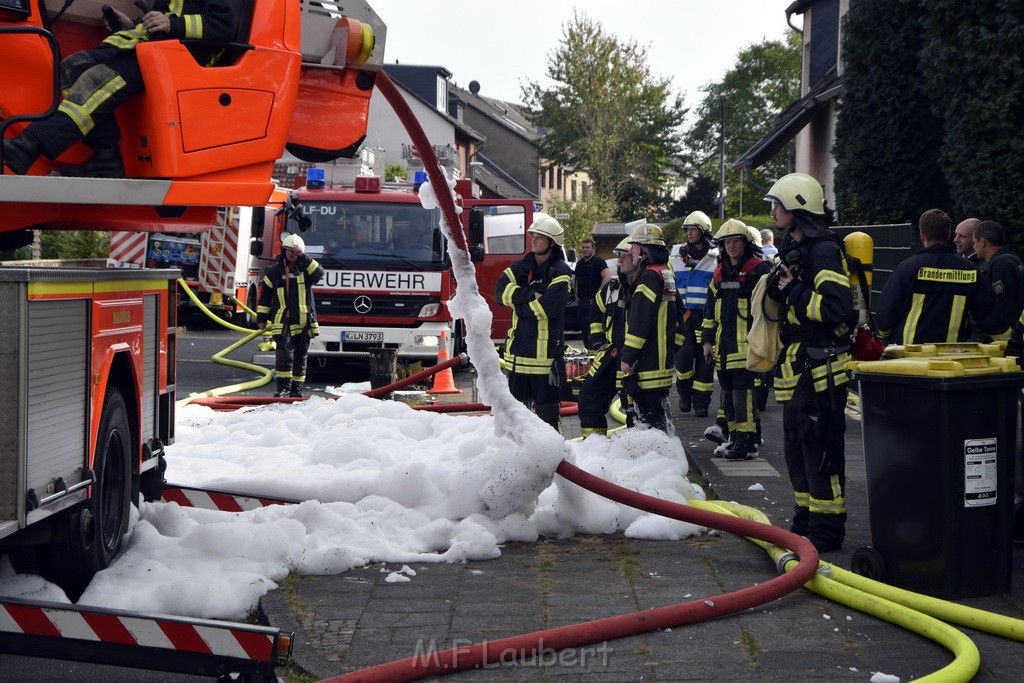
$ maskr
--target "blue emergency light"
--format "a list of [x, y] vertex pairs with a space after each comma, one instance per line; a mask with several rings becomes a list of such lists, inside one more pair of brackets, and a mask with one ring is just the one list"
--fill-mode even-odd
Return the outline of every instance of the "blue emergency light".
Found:
[[321, 168], [311, 167], [307, 169], [306, 185], [307, 189], [323, 189], [325, 186], [325, 171]]

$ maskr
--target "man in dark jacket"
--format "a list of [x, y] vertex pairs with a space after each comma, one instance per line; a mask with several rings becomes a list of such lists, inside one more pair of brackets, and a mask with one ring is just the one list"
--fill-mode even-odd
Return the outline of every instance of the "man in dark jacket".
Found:
[[[235, 39], [240, 19], [239, 0], [155, 0], [152, 8], [135, 21], [116, 9], [106, 21], [121, 28], [109, 36], [97, 48], [73, 53], [61, 62], [61, 85], [65, 95], [56, 112], [45, 119], [32, 123], [18, 137], [3, 140], [5, 165], [18, 175], [25, 175], [41, 154], [53, 161], [80, 139], [94, 152], [85, 163], [63, 167], [61, 175], [95, 177], [123, 177], [124, 169], [119, 149], [120, 131], [113, 114], [114, 110], [127, 99], [143, 91], [144, 85], [134, 49], [137, 44], [150, 40], [187, 39], [229, 42]], [[190, 45], [189, 49], [201, 65], [216, 64], [222, 50], [216, 46]]]
[[919, 222], [919, 235], [924, 247], [920, 252], [898, 265], [886, 283], [877, 301], [875, 320], [881, 337], [886, 343], [899, 344], [937, 343], [966, 341], [970, 334], [969, 315], [973, 318], [975, 327], [991, 335], [1005, 332], [999, 320], [993, 317], [991, 289], [980, 283], [978, 270], [972, 261], [959, 255], [955, 247], [949, 244], [951, 218], [938, 208], [923, 213]]
[[754, 287], [771, 269], [770, 264], [759, 256], [749, 228], [736, 218], [724, 222], [715, 238], [720, 250], [720, 262], [713, 274], [708, 293], [708, 301], [702, 325], [701, 342], [705, 362], [717, 365], [721, 396], [721, 408], [717, 419], [724, 423], [723, 436], [730, 439], [720, 454], [727, 459], [752, 459], [757, 456], [760, 439], [759, 418], [754, 396], [756, 374], [746, 368], [748, 342], [747, 337], [753, 321], [750, 304]]
[[513, 397], [527, 405], [532, 404], [538, 416], [557, 430], [559, 426], [559, 389], [565, 378], [564, 355], [564, 318], [570, 292], [571, 270], [565, 261], [562, 249], [564, 230], [553, 217], [543, 215], [528, 228], [531, 241], [531, 252], [508, 267], [497, 280], [494, 296], [498, 302], [513, 309], [513, 316], [504, 347], [503, 366], [507, 371], [510, 391]]
[[599, 321], [600, 317], [595, 301], [598, 291], [613, 278], [604, 258], [596, 255], [594, 239], [585, 237], [580, 244], [580, 260], [576, 262], [573, 275], [573, 291], [576, 297], [578, 322], [584, 345], [587, 350], [593, 350], [601, 340], [593, 338], [590, 331], [592, 324]]
[[276, 263], [268, 268], [262, 279], [257, 311], [258, 328], [272, 334], [276, 347], [276, 364], [277, 390], [275, 396], [302, 397], [302, 387], [306, 377], [307, 353], [311, 339], [319, 334], [312, 288], [322, 279], [324, 272], [320, 264], [304, 253], [304, 241], [297, 235], [286, 233], [282, 239], [282, 253]]
[[[630, 238], [630, 252], [636, 270], [627, 305], [624, 340], [620, 360], [620, 370], [623, 375], [623, 386], [635, 404], [639, 420], [655, 428], [672, 434], [668, 418], [668, 398], [674, 375], [673, 361], [676, 349], [677, 311], [677, 291], [675, 278], [671, 268], [667, 265], [669, 254], [660, 228], [641, 219], [626, 226], [633, 226]], [[631, 411], [626, 412], [630, 422], [633, 416]]]
[[994, 298], [994, 316], [1002, 332], [986, 335], [975, 333], [976, 338], [986, 341], [990, 338], [996, 340], [1005, 340], [1009, 338], [1010, 329], [1020, 317], [1024, 306], [1024, 263], [1006, 244], [1006, 234], [1004, 228], [996, 221], [983, 221], [976, 226], [974, 232], [974, 247], [979, 259], [983, 283], [989, 286]]
[[635, 268], [629, 253], [630, 249], [629, 238], [625, 238], [613, 250], [617, 257], [618, 276], [608, 281], [601, 287], [595, 300], [601, 319], [591, 325], [592, 337], [595, 341], [594, 358], [580, 389], [578, 401], [580, 424], [583, 438], [593, 433], [607, 435], [607, 422], [606, 415], [616, 394], [621, 388], [621, 377], [619, 358], [624, 340], [626, 304]]
[[784, 454], [795, 497], [795, 509], [790, 531], [807, 537], [820, 553], [840, 549], [845, 535], [845, 411], [848, 377], [844, 367], [850, 359], [850, 337], [856, 322], [847, 263], [839, 238], [829, 229], [822, 188], [815, 178], [795, 172], [779, 179], [764, 198], [772, 203], [771, 214], [777, 227], [788, 231], [787, 239], [780, 248], [780, 265], [774, 270], [766, 288], [767, 295], [784, 306], [781, 336], [784, 347], [775, 370], [775, 391], [777, 400], [784, 404]]

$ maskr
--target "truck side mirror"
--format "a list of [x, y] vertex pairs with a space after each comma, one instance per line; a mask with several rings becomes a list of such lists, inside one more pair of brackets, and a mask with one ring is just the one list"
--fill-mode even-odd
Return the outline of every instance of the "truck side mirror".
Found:
[[[474, 247], [479, 245], [482, 250], [485, 239], [484, 226], [484, 221], [485, 215], [483, 210], [479, 208], [474, 208], [470, 210], [469, 223], [469, 238], [470, 242]], [[480, 259], [473, 260], [482, 260], [482, 254]]]
[[479, 262], [484, 260], [485, 255], [484, 248], [482, 244], [475, 244], [470, 247], [470, 253], [471, 261], [475, 262]]
[[577, 257], [577, 253], [575, 249], [571, 248], [566, 251], [566, 260], [570, 262], [574, 262], [578, 260]]
[[259, 257], [263, 255], [264, 251], [264, 244], [262, 240], [257, 238], [253, 238], [250, 243], [250, 253], [252, 256]]

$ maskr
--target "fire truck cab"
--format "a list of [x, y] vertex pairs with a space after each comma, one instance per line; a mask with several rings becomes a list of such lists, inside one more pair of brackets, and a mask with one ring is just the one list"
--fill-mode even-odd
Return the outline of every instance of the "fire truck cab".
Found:
[[[267, 222], [263, 240], [270, 257], [280, 253], [283, 233], [301, 234], [308, 254], [325, 268], [325, 277], [314, 290], [320, 334], [310, 345], [309, 355], [320, 360], [367, 358], [371, 348], [395, 348], [400, 362], [432, 365], [437, 359], [443, 332], [449, 357], [465, 350], [463, 324], [453, 321], [446, 304], [455, 294], [455, 280], [438, 209], [427, 209], [421, 204], [417, 186], [385, 186], [378, 176], [360, 176], [349, 186], [326, 187], [321, 189], [300, 188], [290, 194], [293, 211], [275, 211], [277, 217]], [[534, 220], [533, 203], [528, 200], [474, 200], [467, 180], [455, 184], [462, 210], [459, 226], [474, 259], [478, 286], [494, 315], [491, 336], [496, 343], [503, 342], [512, 313], [494, 301], [493, 291], [499, 275], [511, 262], [522, 257], [529, 248], [526, 229]], [[254, 274], [253, 289], [258, 285]]]

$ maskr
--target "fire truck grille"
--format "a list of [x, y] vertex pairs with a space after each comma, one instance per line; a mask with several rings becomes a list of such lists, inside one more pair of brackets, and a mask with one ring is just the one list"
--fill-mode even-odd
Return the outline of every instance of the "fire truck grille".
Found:
[[439, 296], [427, 295], [390, 296], [386, 292], [374, 295], [328, 294], [316, 293], [316, 307], [318, 316], [351, 316], [370, 317], [415, 318], [425, 305], [441, 303]]

